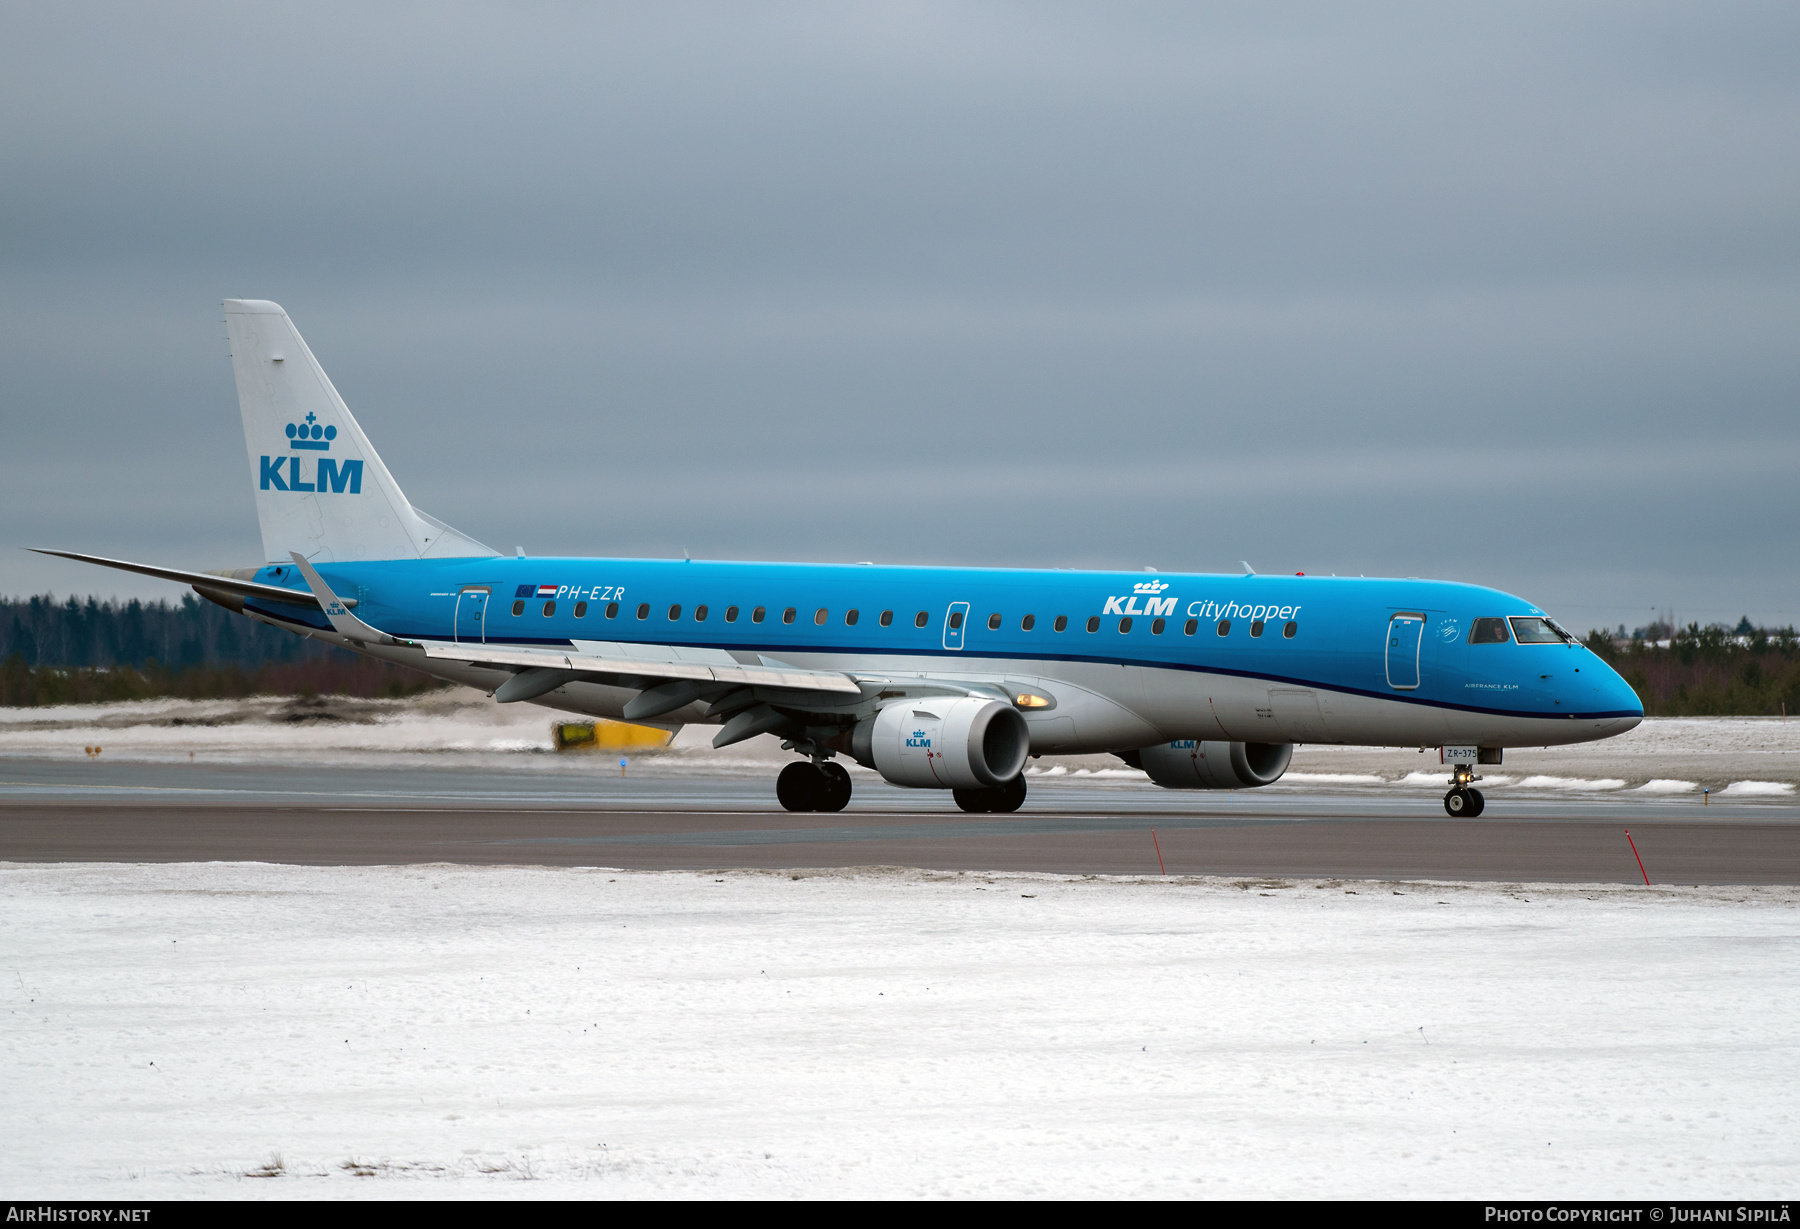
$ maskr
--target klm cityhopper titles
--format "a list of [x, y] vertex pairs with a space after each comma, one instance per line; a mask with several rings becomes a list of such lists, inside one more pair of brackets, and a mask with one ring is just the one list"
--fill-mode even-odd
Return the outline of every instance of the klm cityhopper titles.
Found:
[[1643, 711], [1629, 685], [1540, 609], [1495, 589], [1435, 581], [1243, 574], [1233, 576], [503, 556], [411, 505], [282, 308], [272, 302], [224, 302], [265, 566], [206, 574], [53, 551], [59, 555], [189, 583], [199, 595], [253, 619], [490, 692], [497, 700], [658, 725], [717, 724], [716, 747], [771, 733], [799, 757], [780, 772], [775, 792], [789, 811], [840, 811], [852, 796], [844, 755], [899, 785], [948, 791], [964, 811], [1015, 812], [1027, 796], [1022, 770], [1031, 755], [1113, 752], [1167, 788], [1234, 789], [1270, 784], [1284, 773], [1296, 742], [1439, 748], [1449, 771], [1448, 813], [1472, 817], [1483, 810], [1473, 773], [1509, 746], [1564, 744], [1607, 738], [1638, 725]]

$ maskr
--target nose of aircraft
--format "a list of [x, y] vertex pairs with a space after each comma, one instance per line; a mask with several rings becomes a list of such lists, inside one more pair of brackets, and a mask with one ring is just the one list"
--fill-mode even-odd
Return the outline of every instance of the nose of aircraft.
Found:
[[1643, 720], [1643, 709], [1641, 700], [1631, 685], [1608, 664], [1590, 653], [1591, 659], [1578, 677], [1583, 680], [1592, 680], [1583, 684], [1584, 690], [1591, 688], [1583, 698], [1593, 711], [1612, 717], [1619, 723], [1610, 733], [1622, 733], [1638, 725]]

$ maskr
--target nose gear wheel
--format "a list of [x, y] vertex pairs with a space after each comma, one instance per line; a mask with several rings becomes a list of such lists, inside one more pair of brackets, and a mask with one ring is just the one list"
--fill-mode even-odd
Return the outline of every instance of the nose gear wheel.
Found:
[[1444, 799], [1444, 806], [1447, 813], [1454, 818], [1473, 818], [1479, 816], [1484, 808], [1485, 800], [1480, 790], [1459, 786], [1449, 790]]

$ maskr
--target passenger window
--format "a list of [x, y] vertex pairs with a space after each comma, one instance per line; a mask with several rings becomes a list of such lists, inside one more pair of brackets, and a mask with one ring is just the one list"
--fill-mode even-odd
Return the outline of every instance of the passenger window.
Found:
[[961, 629], [963, 622], [963, 612], [959, 611], [952, 611], [948, 618], [950, 630], [954, 630]]
[[1555, 644], [1573, 640], [1549, 618], [1525, 617], [1512, 617], [1510, 621], [1514, 636], [1519, 644]]
[[615, 619], [619, 611], [619, 602], [610, 602], [605, 609], [605, 617], [608, 619]]
[[553, 600], [544, 602], [543, 611], [543, 617], [552, 617], [555, 612], [556, 604]]
[[637, 619], [642, 620], [647, 619], [650, 608], [648, 603], [641, 603], [637, 609], [636, 614]]
[[1093, 633], [1097, 632], [1100, 622], [1099, 616], [1090, 616], [1086, 624], [1086, 632]]
[[821, 608], [816, 611], [815, 618], [815, 624], [823, 626], [826, 622], [828, 617], [828, 612], [826, 608]]
[[588, 608], [588, 602], [582, 601], [575, 604], [574, 611], [574, 617], [578, 619], [584, 618]]
[[1156, 618], [1152, 624], [1152, 635], [1162, 635], [1166, 626], [1164, 618]]
[[1473, 644], [1506, 643], [1510, 642], [1506, 619], [1498, 617], [1475, 618], [1472, 625], [1468, 643]]
[[1035, 615], [1028, 614], [1022, 617], [1021, 625], [1021, 629], [1028, 632], [1034, 630], [1035, 624]]
[[512, 614], [516, 617], [522, 615], [525, 604], [523, 600], [516, 600], [512, 605]]
[[854, 626], [858, 623], [859, 613], [857, 609], [852, 609], [846, 612], [845, 620], [846, 626]]
[[1191, 636], [1196, 635], [1198, 624], [1198, 619], [1188, 619], [1184, 625], [1184, 635]]
[[999, 630], [1002, 622], [1002, 616], [999, 612], [991, 613], [988, 623], [989, 630]]
[[753, 609], [751, 616], [751, 621], [756, 624], [761, 624], [764, 620], [766, 612], [766, 608], [760, 606]]
[[797, 613], [796, 608], [789, 607], [784, 610], [782, 618], [783, 623], [790, 625], [794, 623]]
[[889, 610], [884, 610], [879, 617], [878, 622], [881, 627], [887, 627], [891, 626], [893, 619], [893, 611]]
[[921, 628], [926, 627], [929, 619], [928, 612], [924, 611], [919, 611], [915, 618], [915, 626]]
[[705, 604], [695, 607], [694, 618], [696, 622], [704, 622], [708, 616], [708, 608]]
[[681, 616], [682, 607], [677, 603], [669, 608], [668, 617], [670, 621], [679, 621]]
[[1285, 624], [1283, 631], [1284, 638], [1293, 639], [1297, 634], [1297, 622], [1290, 621]]
[[1257, 619], [1251, 622], [1250, 629], [1250, 635], [1254, 638], [1259, 638], [1263, 633], [1265, 626], [1265, 620]]
[[734, 605], [728, 607], [724, 615], [726, 623], [733, 623], [737, 620], [739, 613], [739, 608]]
[[1068, 619], [1066, 615], [1060, 615], [1055, 618], [1053, 625], [1053, 630], [1059, 633], [1066, 630], [1068, 623]]
[[1122, 634], [1127, 634], [1131, 631], [1133, 620], [1129, 617], [1125, 617], [1120, 619], [1118, 630]]
[[1229, 635], [1231, 627], [1231, 622], [1228, 618], [1218, 621], [1217, 628], [1217, 634], [1221, 637], [1225, 637]]

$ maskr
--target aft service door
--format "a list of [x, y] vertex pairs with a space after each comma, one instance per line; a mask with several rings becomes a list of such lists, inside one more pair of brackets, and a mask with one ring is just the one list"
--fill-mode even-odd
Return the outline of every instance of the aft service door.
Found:
[[463, 590], [458, 594], [455, 618], [455, 641], [463, 643], [485, 643], [485, 614], [490, 594], [486, 587], [471, 587]]
[[943, 647], [948, 650], [961, 650], [964, 646], [964, 637], [970, 604], [966, 602], [955, 602], [950, 604], [946, 613], [943, 636]]
[[1417, 689], [1420, 682], [1420, 658], [1422, 635], [1425, 621], [1423, 613], [1400, 613], [1392, 616], [1389, 623], [1386, 651], [1386, 675], [1390, 687], [1399, 690]]

